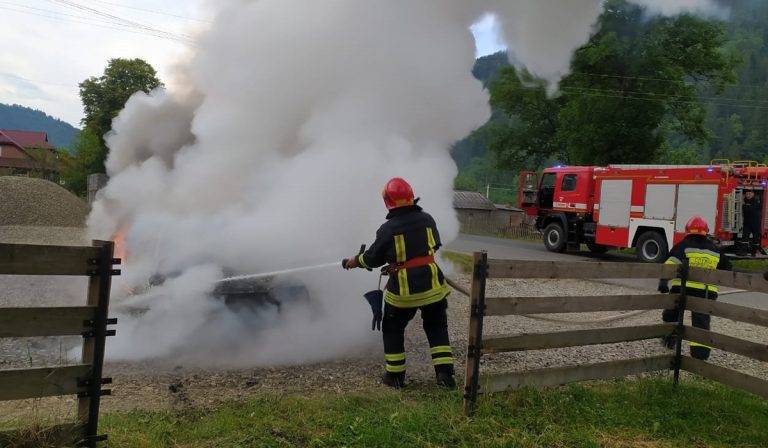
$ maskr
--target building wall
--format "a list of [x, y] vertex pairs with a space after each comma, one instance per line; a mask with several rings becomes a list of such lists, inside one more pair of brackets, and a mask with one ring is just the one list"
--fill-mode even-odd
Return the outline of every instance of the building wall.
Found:
[[27, 156], [16, 147], [12, 145], [0, 145], [0, 157], [11, 158], [27, 158]]
[[471, 229], [487, 228], [492, 222], [492, 212], [488, 210], [457, 209], [457, 216], [460, 223], [460, 228], [464, 231]]
[[499, 227], [510, 227], [519, 226], [523, 221], [523, 217], [524, 213], [522, 212], [507, 210], [502, 210], [500, 209], [492, 212], [493, 224]]

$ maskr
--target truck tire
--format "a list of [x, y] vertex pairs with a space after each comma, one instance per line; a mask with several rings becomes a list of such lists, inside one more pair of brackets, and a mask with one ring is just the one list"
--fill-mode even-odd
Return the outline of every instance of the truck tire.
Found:
[[668, 247], [666, 239], [662, 234], [656, 231], [646, 231], [637, 239], [636, 248], [636, 256], [641, 262], [654, 263], [662, 263], [668, 258]]
[[586, 243], [587, 247], [591, 253], [598, 254], [605, 254], [609, 249], [609, 247], [607, 246], [595, 243]]
[[560, 253], [566, 250], [567, 242], [567, 236], [562, 226], [557, 223], [552, 223], [545, 227], [543, 234], [543, 238], [544, 244], [548, 251]]

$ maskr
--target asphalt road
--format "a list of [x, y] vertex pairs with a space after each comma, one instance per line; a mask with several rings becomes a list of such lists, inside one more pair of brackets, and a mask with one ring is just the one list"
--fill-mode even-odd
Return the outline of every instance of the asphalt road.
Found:
[[[524, 260], [573, 261], [607, 260], [612, 261], [637, 261], [634, 257], [613, 254], [593, 255], [587, 252], [562, 254], [547, 251], [542, 243], [521, 241], [481, 236], [461, 234], [456, 240], [446, 245], [447, 250], [466, 253], [482, 250], [486, 250], [491, 258]], [[724, 289], [719, 300], [728, 303], [768, 310], [768, 295], [766, 294]], [[619, 280], [604, 280], [604, 281], [634, 288], [651, 290], [655, 289], [658, 283], [654, 280], [638, 279], [621, 279]]]

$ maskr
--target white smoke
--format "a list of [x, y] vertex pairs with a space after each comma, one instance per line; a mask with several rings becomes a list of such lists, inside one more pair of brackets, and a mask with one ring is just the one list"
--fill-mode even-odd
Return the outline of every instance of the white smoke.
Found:
[[338, 260], [354, 253], [361, 242], [370, 242], [386, 214], [379, 194], [386, 180], [397, 175], [408, 179], [436, 221], [445, 243], [457, 236], [458, 224], [452, 206], [452, 184], [457, 170], [446, 148], [489, 118], [488, 95], [471, 75], [475, 49], [469, 26], [488, 12], [497, 14], [516, 57], [535, 72], [552, 77], [564, 73], [571, 51], [586, 40], [600, 7], [597, 0], [552, 1], [450, 0], [337, 0], [328, 2], [292, 0], [216, 1], [218, 15], [211, 29], [198, 39], [195, 56], [180, 68], [181, 90], [135, 94], [118, 117], [107, 140], [111, 150], [106, 166], [111, 179], [95, 204], [88, 222], [94, 237], [107, 238], [126, 230], [127, 265], [114, 290], [142, 287], [154, 273], [169, 276], [169, 282], [127, 302], [149, 306], [142, 318], [124, 317], [111, 356], [128, 359], [174, 356], [195, 363], [251, 365], [313, 361], [363, 352], [377, 346], [377, 336], [369, 331], [370, 315], [361, 293], [376, 287], [377, 276], [364, 272], [347, 273], [332, 269], [300, 276], [316, 300], [316, 308], [287, 310], [280, 316], [265, 314], [248, 323], [209, 296], [223, 269], [254, 273]]

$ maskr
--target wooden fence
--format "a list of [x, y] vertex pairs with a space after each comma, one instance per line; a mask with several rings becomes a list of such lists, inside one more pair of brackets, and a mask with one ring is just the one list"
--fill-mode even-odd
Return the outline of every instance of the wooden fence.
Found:
[[468, 234], [486, 236], [491, 236], [501, 238], [536, 241], [540, 241], [543, 235], [536, 229], [534, 225], [522, 223], [514, 226], [502, 225], [496, 223], [476, 222], [461, 226], [461, 232]]
[[89, 276], [87, 300], [83, 307], [0, 308], [0, 338], [80, 335], [84, 338], [81, 363], [76, 365], [20, 369], [0, 370], [0, 401], [78, 394], [77, 421], [76, 425], [62, 425], [71, 428], [74, 441], [78, 446], [93, 447], [107, 437], [98, 434], [98, 424], [100, 397], [109, 394], [111, 390], [102, 390], [102, 385], [111, 383], [111, 379], [102, 376], [106, 336], [115, 335], [115, 330], [109, 330], [108, 325], [116, 324], [116, 319], [107, 318], [112, 276], [121, 272], [113, 267], [121, 261], [114, 258], [114, 246], [112, 242], [94, 241], [92, 246], [53, 246], [0, 244], [0, 275], [30, 275]]
[[[568, 262], [488, 260], [486, 252], [474, 254], [465, 384], [464, 409], [467, 415], [473, 415], [478, 394], [512, 390], [528, 386], [553, 386], [579, 381], [614, 378], [654, 371], [673, 370], [676, 385], [681, 369], [768, 398], [768, 381], [682, 355], [682, 339], [762, 361], [768, 361], [768, 346], [684, 325], [683, 321], [684, 311], [688, 310], [761, 326], [768, 326], [768, 311], [729, 304], [686, 295], [686, 282], [691, 281], [768, 293], [768, 283], [763, 275], [695, 269], [670, 265], [611, 262]], [[671, 336], [676, 338], [674, 354], [650, 357], [491, 375], [480, 375], [480, 359], [484, 354], [581, 346], [643, 340]], [[532, 297], [486, 298], [486, 278], [566, 279], [673, 278], [677, 276], [682, 280], [681, 294], [677, 295], [664, 294], [582, 297]], [[490, 316], [668, 309], [680, 309], [678, 323], [565, 331], [535, 334], [521, 334], [487, 337], [483, 336], [483, 319]]]

